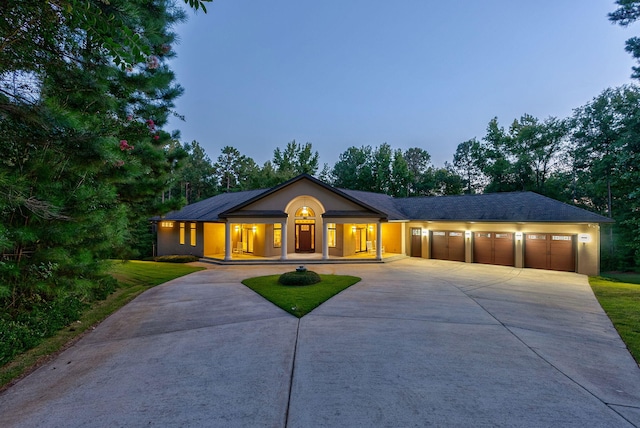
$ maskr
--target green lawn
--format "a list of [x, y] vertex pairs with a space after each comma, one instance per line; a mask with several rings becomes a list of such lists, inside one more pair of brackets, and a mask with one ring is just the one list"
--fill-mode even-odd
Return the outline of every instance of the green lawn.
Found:
[[[589, 281], [596, 297], [619, 333], [636, 362], [640, 363], [640, 274], [603, 274], [603, 277], [591, 277]], [[630, 282], [620, 282], [614, 278], [622, 278], [618, 275], [624, 275], [624, 280]]]
[[320, 275], [321, 282], [313, 285], [297, 286], [286, 286], [278, 283], [279, 275], [264, 276], [247, 279], [241, 282], [254, 291], [284, 310], [299, 318], [308, 313], [333, 296], [361, 280], [360, 278], [352, 276], [328, 275]]
[[71, 345], [85, 332], [128, 303], [148, 288], [196, 271], [202, 270], [203, 268], [179, 264], [133, 261], [124, 262], [116, 261], [109, 261], [108, 272], [117, 279], [120, 285], [116, 290], [104, 300], [93, 302], [89, 308], [83, 312], [80, 320], [62, 329], [55, 335], [42, 341], [39, 345], [24, 353], [19, 355], [11, 362], [0, 368], [0, 390], [14, 380], [26, 374], [47, 360], [51, 356]]
[[114, 277], [122, 284], [131, 285], [141, 285], [147, 287], [154, 286], [199, 270], [203, 270], [204, 268], [182, 264], [139, 261], [109, 261], [110, 264], [109, 273]]

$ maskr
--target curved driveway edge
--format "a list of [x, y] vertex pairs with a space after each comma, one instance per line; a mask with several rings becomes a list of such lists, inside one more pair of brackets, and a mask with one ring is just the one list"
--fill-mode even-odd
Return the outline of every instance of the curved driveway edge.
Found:
[[419, 259], [407, 259], [382, 265], [313, 265], [313, 270], [322, 273], [340, 273], [360, 276], [364, 279], [299, 320], [267, 302], [238, 282], [243, 278], [285, 271], [283, 266], [218, 266], [180, 278], [145, 292], [64, 353], [0, 395], [0, 426], [225, 426], [306, 427], [439, 426], [640, 426], [640, 371], [597, 302], [584, 275]]

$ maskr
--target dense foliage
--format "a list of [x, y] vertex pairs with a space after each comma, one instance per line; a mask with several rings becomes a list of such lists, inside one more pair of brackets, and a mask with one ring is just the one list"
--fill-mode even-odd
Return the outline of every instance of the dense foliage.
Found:
[[[147, 217], [182, 206], [180, 198], [166, 201], [158, 197], [186, 154], [174, 137], [161, 129], [173, 109], [173, 100], [182, 93], [165, 61], [173, 55], [172, 45], [176, 39], [170, 28], [185, 18], [184, 12], [169, 0], [71, 0], [55, 1], [26, 0], [2, 3], [0, 17], [0, 162], [0, 306], [0, 343], [19, 350], [74, 319], [82, 306], [93, 299], [105, 297], [113, 288], [113, 280], [101, 272], [101, 260], [107, 257], [131, 257], [152, 249]], [[192, 7], [203, 8], [202, 1], [187, 0]]]

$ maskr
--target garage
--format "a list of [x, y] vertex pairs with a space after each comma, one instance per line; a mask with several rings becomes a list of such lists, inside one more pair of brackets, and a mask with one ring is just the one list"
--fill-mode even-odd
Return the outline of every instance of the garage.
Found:
[[499, 232], [475, 232], [474, 235], [473, 247], [474, 261], [476, 263], [510, 266], [514, 266], [514, 246], [513, 233]]
[[562, 271], [575, 271], [575, 248], [573, 235], [559, 234], [527, 234], [525, 242], [525, 267], [530, 268], [544, 269]]
[[431, 258], [435, 259], [455, 261], [465, 261], [465, 253], [464, 232], [460, 231], [432, 231], [431, 248]]

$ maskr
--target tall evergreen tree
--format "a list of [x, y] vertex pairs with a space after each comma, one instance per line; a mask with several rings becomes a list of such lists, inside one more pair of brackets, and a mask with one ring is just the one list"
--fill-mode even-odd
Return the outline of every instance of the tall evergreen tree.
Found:
[[[609, 19], [613, 22], [625, 27], [637, 21], [640, 17], [640, 1], [636, 0], [616, 0], [616, 4], [620, 7], [613, 12], [609, 14]], [[625, 50], [631, 54], [637, 61], [640, 61], [640, 37], [632, 37], [626, 41]], [[636, 79], [640, 79], [640, 67], [634, 66], [632, 77]]]
[[[110, 2], [70, 0], [61, 5], [46, 1], [27, 0], [8, 4], [0, 19], [0, 81], [0, 144], [4, 155], [0, 163], [0, 177], [6, 182], [0, 212], [2, 261], [0, 265], [0, 296], [12, 295], [12, 306], [19, 304], [19, 296], [53, 296], [65, 290], [84, 294], [95, 282], [87, 281], [102, 257], [127, 257], [143, 251], [151, 251], [148, 217], [178, 206], [178, 200], [163, 201], [160, 196], [185, 152], [173, 144], [173, 137], [161, 129], [173, 107], [173, 100], [182, 93], [165, 61], [174, 54], [171, 47], [176, 39], [170, 27], [184, 19], [184, 13], [170, 1], [114, 0]], [[131, 62], [122, 67], [124, 57], [142, 59], [137, 47], [148, 53], [142, 62]], [[46, 279], [40, 273], [44, 265], [48, 268]]]

